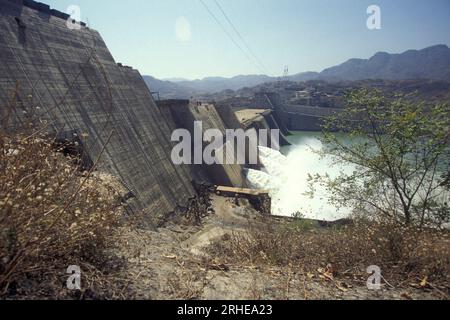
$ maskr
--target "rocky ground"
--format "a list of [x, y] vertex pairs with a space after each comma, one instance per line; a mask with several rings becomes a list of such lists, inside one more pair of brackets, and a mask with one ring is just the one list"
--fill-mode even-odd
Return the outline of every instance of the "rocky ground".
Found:
[[244, 200], [236, 204], [234, 199], [212, 195], [212, 203], [215, 213], [207, 217], [200, 226], [196, 226], [170, 223], [157, 232], [135, 229], [130, 229], [123, 233], [121, 244], [116, 253], [126, 261], [125, 278], [130, 280], [122, 296], [129, 298], [145, 299], [352, 299], [448, 299], [446, 293], [440, 290], [414, 288], [407, 284], [401, 287], [396, 287], [384, 282], [381, 290], [375, 291], [368, 290], [365, 281], [359, 280], [346, 281], [325, 277], [319, 273], [302, 272], [298, 267], [288, 266], [284, 268], [272, 267], [260, 267], [252, 265], [226, 265], [206, 254], [208, 247], [214, 241], [227, 241], [227, 237], [234, 233], [244, 232], [250, 223], [262, 223], [259, 214]]

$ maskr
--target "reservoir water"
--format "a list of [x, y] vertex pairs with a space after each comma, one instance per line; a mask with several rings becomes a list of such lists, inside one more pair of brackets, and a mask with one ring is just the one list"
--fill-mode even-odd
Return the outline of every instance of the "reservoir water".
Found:
[[272, 201], [272, 214], [276, 215], [289, 216], [298, 213], [307, 218], [331, 221], [347, 217], [351, 214], [351, 208], [337, 208], [329, 202], [330, 195], [324, 187], [317, 186], [313, 198], [305, 193], [309, 190], [308, 185], [308, 175], [318, 174], [323, 175], [328, 174], [332, 177], [337, 176], [340, 171], [351, 172], [354, 168], [347, 166], [333, 166], [330, 158], [322, 158], [315, 152], [321, 149], [322, 145], [319, 139], [321, 133], [315, 132], [295, 132], [287, 138], [292, 145], [282, 148], [281, 152], [266, 148], [260, 148], [260, 158], [265, 168], [261, 171], [253, 170], [248, 171], [247, 178], [253, 187], [270, 190]]

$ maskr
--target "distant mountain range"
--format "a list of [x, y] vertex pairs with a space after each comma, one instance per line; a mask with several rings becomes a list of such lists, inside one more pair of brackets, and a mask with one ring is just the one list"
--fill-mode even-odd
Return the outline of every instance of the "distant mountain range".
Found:
[[158, 92], [161, 98], [168, 99], [186, 99], [196, 94], [196, 91], [188, 87], [186, 87], [175, 82], [164, 80], [160, 80], [155, 78], [151, 76], [143, 76], [145, 82], [152, 92]]
[[319, 76], [324, 79], [337, 78], [343, 80], [356, 80], [373, 79], [394, 80], [417, 79], [450, 80], [450, 49], [445, 45], [438, 45], [419, 50], [410, 50], [400, 54], [391, 54], [383, 52], [378, 53], [368, 60], [362, 59], [352, 59], [338, 66], [324, 70]]
[[[323, 80], [332, 82], [346, 80], [352, 81], [370, 79], [393, 80], [421, 79], [444, 80], [450, 80], [450, 48], [446, 45], [438, 45], [419, 50], [410, 50], [400, 54], [391, 54], [383, 52], [377, 53], [369, 59], [351, 59], [340, 65], [329, 68], [321, 72], [305, 72], [289, 76], [284, 80], [295, 81]], [[179, 78], [174, 78], [169, 81], [162, 81], [149, 76], [143, 76], [152, 91], [158, 91], [163, 98], [188, 98], [195, 95], [219, 92], [226, 90], [238, 90], [245, 87], [253, 87], [268, 82], [276, 81], [280, 78], [264, 75], [242, 75], [231, 78], [213, 77], [190, 81]]]
[[185, 80], [177, 79], [176, 81], [160, 80], [150, 76], [144, 76], [143, 78], [151, 90], [155, 92], [159, 92], [160, 96], [167, 99], [183, 98], [188, 98], [192, 96], [211, 93], [220, 92], [226, 90], [238, 90], [247, 86], [251, 87], [268, 82], [274, 81], [278, 78], [271, 77], [264, 75], [248, 75], [244, 76], [237, 76], [232, 78], [216, 77], [211, 77], [200, 80]]

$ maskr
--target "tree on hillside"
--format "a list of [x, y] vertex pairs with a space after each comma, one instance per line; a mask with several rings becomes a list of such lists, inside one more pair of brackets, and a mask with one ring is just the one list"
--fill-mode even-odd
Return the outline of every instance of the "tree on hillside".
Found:
[[350, 165], [354, 170], [350, 173], [342, 172], [336, 179], [329, 176], [319, 176], [311, 177], [311, 182], [324, 184], [331, 192], [332, 196], [331, 201], [340, 206], [347, 206], [355, 209], [355, 213], [369, 214], [373, 217], [382, 217], [406, 224], [424, 225], [448, 222], [449, 216], [450, 136], [450, 104], [429, 105], [413, 102], [405, 97], [398, 96], [388, 99], [375, 90], [360, 89], [349, 94], [346, 106], [339, 114], [335, 114], [324, 121], [324, 133], [321, 139], [324, 147], [321, 153], [332, 156], [334, 164]]

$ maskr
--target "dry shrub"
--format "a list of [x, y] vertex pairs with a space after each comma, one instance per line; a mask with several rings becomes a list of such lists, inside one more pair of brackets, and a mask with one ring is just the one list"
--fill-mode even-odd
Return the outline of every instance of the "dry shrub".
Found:
[[289, 265], [296, 266], [303, 270], [314, 272], [322, 268], [332, 271], [335, 276], [342, 276], [346, 275], [361, 276], [360, 279], [367, 279], [366, 268], [372, 265], [378, 265], [382, 270], [382, 275], [392, 283], [399, 283], [409, 280], [423, 279], [427, 277], [428, 281], [449, 286], [450, 282], [450, 235], [448, 231], [428, 230], [421, 230], [410, 227], [400, 226], [389, 223], [359, 221], [353, 224], [329, 229], [311, 229], [299, 228], [294, 224], [282, 225], [267, 224], [263, 227], [250, 226], [249, 232], [236, 234], [215, 244], [210, 248], [212, 254], [223, 259], [228, 263], [248, 263], [259, 266], [264, 265], [285, 267]]
[[[27, 294], [21, 286], [24, 280], [31, 281], [45, 281], [37, 278], [43, 275], [58, 274], [60, 289], [64, 288], [64, 283], [68, 276], [64, 274], [69, 265], [79, 265], [82, 269], [105, 268], [104, 250], [114, 243], [113, 235], [120, 220], [121, 212], [119, 191], [109, 186], [96, 174], [81, 172], [73, 160], [55, 152], [52, 141], [43, 137], [26, 138], [24, 135], [0, 133], [0, 295]], [[55, 297], [56, 293], [46, 293], [51, 297]]]

